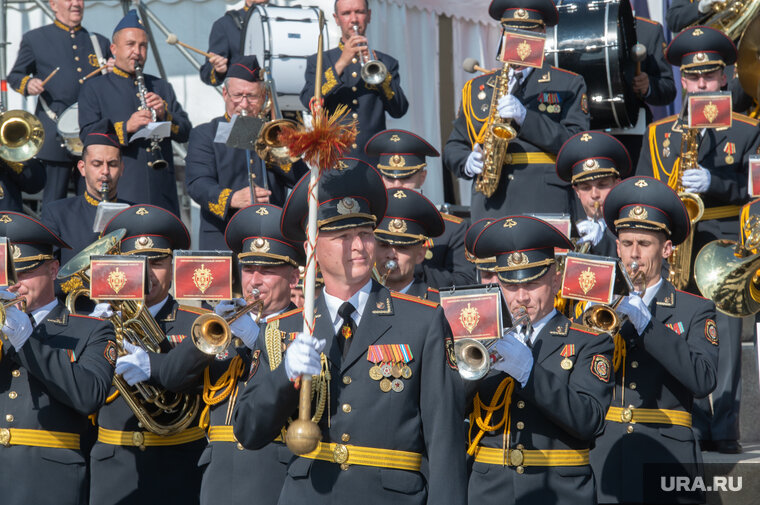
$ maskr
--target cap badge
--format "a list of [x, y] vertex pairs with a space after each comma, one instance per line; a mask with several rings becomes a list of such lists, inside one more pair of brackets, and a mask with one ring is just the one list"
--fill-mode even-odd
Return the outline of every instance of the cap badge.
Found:
[[22, 257], [22, 253], [21, 249], [17, 246], [16, 245], [12, 245], [12, 255], [14, 260]]
[[401, 219], [395, 218], [389, 222], [388, 227], [389, 231], [396, 233], [405, 233], [407, 230], [407, 225], [405, 221]]
[[639, 180], [635, 183], [634, 184], [635, 186], [640, 188], [647, 187], [648, 185], [648, 184], [645, 180], [641, 179], [642, 180]]
[[398, 190], [393, 194], [394, 198], [400, 199], [405, 198], [407, 197], [406, 193], [402, 190]]
[[258, 236], [250, 245], [250, 251], [257, 253], [267, 253], [270, 249], [270, 245], [268, 241]]
[[358, 202], [354, 199], [349, 197], [344, 197], [337, 205], [337, 212], [342, 215], [350, 214], [359, 211], [359, 206]]
[[257, 214], [261, 216], [269, 215], [269, 211], [264, 207], [260, 207], [255, 211], [256, 213]]
[[706, 60], [707, 60], [707, 55], [703, 52], [698, 52], [694, 57], [694, 61], [697, 62], [702, 62]]
[[136, 214], [141, 216], [149, 214], [149, 212], [146, 208], [142, 207], [140, 207], [136, 212]]
[[396, 143], [401, 141], [401, 139], [399, 135], [397, 134], [395, 134], [390, 137], [390, 141]]
[[511, 218], [504, 221], [503, 227], [507, 228], [511, 228], [517, 225], [517, 223]]
[[400, 168], [405, 166], [406, 164], [405, 159], [402, 155], [395, 154], [390, 158], [389, 162], [390, 166], [396, 168]]
[[343, 170], [347, 168], [348, 168], [348, 166], [344, 161], [340, 160], [339, 160], [336, 168], [339, 170]]
[[[135, 248], [139, 250], [151, 248], [154, 246], [154, 243], [150, 237], [145, 236], [141, 236], [136, 240], [135, 244]], [[146, 213], [147, 215], [147, 210]]]
[[628, 217], [639, 220], [645, 220], [648, 216], [648, 212], [642, 206], [638, 206], [633, 207], [629, 212]]
[[528, 18], [528, 14], [526, 10], [522, 8], [515, 10], [514, 17], [516, 19], [524, 19]]
[[12, 222], [12, 218], [8, 215], [7, 214], [3, 214], [1, 218], [0, 216], [0, 222], [8, 224], [6, 223], [8, 223]]
[[692, 31], [692, 36], [699, 36], [703, 35], [704, 32], [699, 28], [696, 29]]
[[507, 262], [509, 267], [513, 267], [527, 265], [529, 262], [529, 258], [524, 253], [520, 252], [512, 252], [508, 257]]
[[600, 168], [599, 163], [594, 159], [588, 159], [584, 162], [583, 169], [585, 171], [595, 170]]
[[585, 133], [580, 137], [580, 141], [585, 142], [591, 141], [592, 137], [589, 133]]

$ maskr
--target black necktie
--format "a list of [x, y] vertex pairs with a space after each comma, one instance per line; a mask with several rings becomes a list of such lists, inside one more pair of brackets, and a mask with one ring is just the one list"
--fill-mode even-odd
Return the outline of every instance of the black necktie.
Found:
[[344, 302], [338, 310], [338, 315], [343, 319], [337, 338], [342, 351], [342, 355], [345, 357], [351, 344], [352, 338], [355, 332], [356, 327], [353, 318], [351, 317], [356, 308], [349, 302]]

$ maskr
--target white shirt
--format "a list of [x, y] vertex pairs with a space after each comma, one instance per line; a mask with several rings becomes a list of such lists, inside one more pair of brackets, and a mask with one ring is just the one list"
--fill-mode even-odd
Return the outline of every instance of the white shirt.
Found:
[[412, 281], [399, 291], [399, 292], [403, 294], [407, 294], [408, 291], [411, 287], [414, 282], [414, 280], [412, 280]]
[[42, 323], [49, 313], [56, 307], [58, 303], [57, 299], [54, 300], [43, 306], [31, 312], [31, 315], [34, 319], [34, 325], [36, 326]]
[[157, 314], [163, 307], [168, 300], [168, 295], [160, 302], [150, 307], [148, 307], [148, 310], [152, 317], [155, 318]]
[[661, 277], [658, 282], [654, 285], [646, 289], [644, 294], [642, 298], [647, 307], [649, 306], [660, 288], [663, 282]]
[[[553, 309], [550, 313], [531, 325], [533, 330], [530, 336], [530, 345], [532, 346], [536, 340], [537, 336], [543, 328], [557, 313], [557, 309]], [[519, 339], [525, 344], [525, 337], [524, 333], [525, 327], [524, 325], [520, 325], [517, 329], [518, 330], [517, 337]]]
[[514, 68], [510, 67], [508, 77], [509, 81], [509, 92], [513, 94], [514, 87], [517, 83], [516, 77], [517, 73], [522, 75], [521, 82], [525, 82], [530, 75], [533, 70], [533, 67], [527, 67], [519, 71], [515, 71]]
[[336, 334], [342, 325], [343, 321], [342, 317], [338, 314], [338, 310], [345, 301], [349, 302], [357, 309], [352, 313], [352, 317], [358, 329], [362, 314], [368, 300], [371, 288], [372, 281], [370, 280], [348, 300], [343, 300], [328, 293], [326, 289], [322, 293], [325, 298], [325, 302]]

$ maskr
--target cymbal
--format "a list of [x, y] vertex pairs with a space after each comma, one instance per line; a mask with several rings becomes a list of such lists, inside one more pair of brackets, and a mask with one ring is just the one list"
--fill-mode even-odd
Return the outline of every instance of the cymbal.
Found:
[[756, 100], [760, 99], [760, 16], [756, 16], [750, 23], [744, 32], [740, 40], [738, 48], [738, 56], [736, 64], [736, 68], [740, 83], [745, 92]]

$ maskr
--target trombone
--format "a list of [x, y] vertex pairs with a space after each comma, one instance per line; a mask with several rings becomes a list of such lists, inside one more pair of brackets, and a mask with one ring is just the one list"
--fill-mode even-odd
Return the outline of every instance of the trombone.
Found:
[[459, 339], [454, 344], [454, 350], [460, 376], [465, 380], [474, 381], [483, 378], [490, 370], [491, 366], [495, 363], [504, 360], [497, 352], [492, 352], [492, 348], [504, 335], [513, 331], [520, 325], [530, 325], [530, 318], [525, 307], [521, 306], [518, 310], [518, 318], [511, 327], [507, 328], [502, 331], [502, 336], [491, 340], [486, 345], [479, 340], [468, 338]]
[[[366, 56], [362, 50], [359, 51], [359, 59], [361, 67], [361, 79], [368, 85], [378, 85], [385, 81], [388, 75], [388, 70], [384, 63], [377, 59], [372, 59], [369, 53], [369, 49], [367, 46], [367, 54]], [[353, 30], [356, 35], [360, 35], [358, 25], [353, 25]]]
[[250, 296], [245, 298], [254, 300], [235, 310], [230, 314], [224, 317], [214, 313], [203, 314], [194, 321], [191, 327], [191, 338], [196, 347], [202, 352], [208, 355], [215, 355], [225, 350], [232, 341], [232, 333], [229, 325], [256, 308], [257, 314], [254, 319], [257, 324], [261, 319], [264, 303], [258, 298], [260, 294], [259, 289], [253, 288]]

